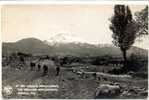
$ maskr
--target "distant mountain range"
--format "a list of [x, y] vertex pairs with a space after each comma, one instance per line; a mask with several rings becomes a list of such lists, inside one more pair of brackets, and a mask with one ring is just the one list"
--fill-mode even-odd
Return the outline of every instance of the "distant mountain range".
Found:
[[65, 33], [58, 33], [60, 34], [56, 34], [52, 36], [47, 40], [45, 42], [50, 45], [56, 45], [60, 44], [73, 43], [77, 43], [75, 44], [80, 43], [89, 43], [89, 42], [73, 34]]
[[41, 54], [39, 53], [44, 54], [45, 54], [49, 53], [51, 49], [50, 46], [49, 46], [40, 40], [33, 38], [25, 38], [27, 39], [23, 39], [16, 42], [6, 42], [2, 43], [2, 53], [4, 54], [8, 54], [14, 52], [21, 52], [34, 54], [38, 53]]
[[[71, 38], [70, 36], [65, 37], [62, 35], [57, 35], [56, 38], [52, 37], [50, 41], [42, 41], [38, 39], [34, 38], [27, 38], [20, 40], [16, 42], [3, 42], [2, 45], [2, 54], [5, 55], [12, 54], [10, 53], [16, 52], [20, 52], [34, 54], [46, 54], [51, 55], [55, 54], [68, 55], [85, 56], [96, 56], [109, 55], [120, 56], [121, 54], [121, 52], [119, 48], [112, 46], [114, 45], [106, 44], [100, 44], [96, 45], [87, 43], [88, 42], [83, 41], [80, 39], [75, 37]], [[138, 53], [142, 55], [147, 55], [147, 50], [136, 47], [132, 47], [129, 51], [129, 53]], [[68, 41], [69, 40], [71, 41]]]

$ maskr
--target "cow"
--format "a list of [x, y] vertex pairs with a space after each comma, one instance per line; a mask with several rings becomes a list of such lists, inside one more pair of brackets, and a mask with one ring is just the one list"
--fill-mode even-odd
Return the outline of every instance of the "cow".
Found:
[[39, 65], [38, 63], [38, 71], [40, 71], [41, 67], [40, 63]]
[[96, 72], [92, 74], [95, 80], [97, 77], [97, 76]]
[[31, 70], [32, 72], [35, 68], [36, 64], [32, 62], [30, 64]]
[[59, 76], [60, 71], [60, 67], [58, 65], [56, 68], [56, 76]]
[[48, 71], [48, 66], [47, 65], [43, 65], [43, 76], [47, 75]]

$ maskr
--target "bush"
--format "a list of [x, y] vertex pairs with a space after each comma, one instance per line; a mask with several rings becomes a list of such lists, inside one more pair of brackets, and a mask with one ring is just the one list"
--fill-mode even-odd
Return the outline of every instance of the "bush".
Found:
[[142, 72], [137, 72], [139, 73], [135, 73], [134, 72], [133, 77], [137, 77], [145, 79], [148, 78], [148, 73]]
[[118, 69], [114, 68], [112, 70], [108, 71], [108, 73], [113, 74], [117, 74], [117, 75], [126, 73], [127, 71], [123, 68], [125, 67], [123, 67]]

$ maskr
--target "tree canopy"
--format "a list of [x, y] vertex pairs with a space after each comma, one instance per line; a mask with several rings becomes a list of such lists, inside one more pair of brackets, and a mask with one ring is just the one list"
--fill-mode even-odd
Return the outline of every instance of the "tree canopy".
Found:
[[129, 49], [132, 44], [134, 43], [136, 36], [136, 34], [138, 30], [137, 27], [138, 29], [136, 22], [133, 20], [131, 11], [129, 7], [124, 5], [115, 5], [114, 10], [114, 14], [111, 19], [111, 23], [110, 28], [111, 29], [113, 33], [112, 38], [113, 36], [113, 42], [115, 46], [120, 47], [121, 50], [125, 50]]
[[148, 6], [147, 6], [139, 12], [136, 12], [135, 15], [135, 20], [139, 27], [137, 28], [139, 29], [137, 35], [137, 36], [141, 37], [140, 36], [144, 35], [148, 35], [149, 34], [148, 31]]
[[137, 34], [139, 28], [137, 27], [139, 27], [135, 21], [132, 16], [131, 10], [130, 10], [129, 6], [121, 5], [115, 5], [114, 10], [114, 14], [111, 19], [111, 23], [110, 28], [113, 33], [112, 35], [113, 39], [113, 44], [118, 47], [119, 47], [122, 52], [124, 60], [124, 67], [125, 65], [127, 70], [127, 51], [133, 44], [136, 38], [136, 34]]

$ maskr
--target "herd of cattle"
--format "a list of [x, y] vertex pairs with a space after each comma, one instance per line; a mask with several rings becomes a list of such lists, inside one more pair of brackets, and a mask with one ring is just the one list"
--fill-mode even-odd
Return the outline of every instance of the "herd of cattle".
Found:
[[[38, 71], [44, 70], [43, 71], [43, 77], [45, 74], [46, 76], [48, 72], [50, 67], [51, 67], [55, 68], [56, 72], [56, 76], [58, 76], [60, 72], [60, 67], [61, 67], [60, 63], [58, 61], [56, 62], [58, 63], [60, 64], [57, 64], [53, 62], [55, 61], [50, 60], [46, 59], [48, 60], [39, 61], [41, 60], [31, 61], [30, 63], [30, 67], [31, 71], [37, 70]], [[56, 66], [55, 67], [55, 65], [56, 65]]]
[[[2, 63], [3, 65], [1, 66], [5, 66], [9, 65], [15, 68], [20, 69], [24, 67], [22, 66], [29, 66], [31, 71], [42, 71], [43, 75], [43, 76], [47, 75], [50, 68], [50, 67], [54, 67], [52, 68], [55, 69], [55, 75], [58, 76], [60, 72], [61, 68], [61, 66], [69, 65], [74, 62], [85, 63], [91, 63], [87, 61], [89, 60], [87, 59], [89, 59], [93, 60], [90, 58], [82, 58], [70, 56], [61, 57], [57, 56], [56, 57], [54, 56], [55, 57], [47, 56], [27, 56], [23, 54], [16, 54], [18, 55], [5, 56], [2, 57]], [[101, 59], [97, 61], [100, 65], [105, 64], [106, 64], [108, 63]], [[109, 63], [114, 64], [122, 64], [122, 62], [120, 61], [112, 61]], [[97, 75], [92, 75], [95, 76]]]
[[[30, 69], [31, 71], [36, 70], [40, 71], [41, 70], [43, 71], [43, 75], [46, 75], [48, 73], [49, 67], [54, 66], [54, 67], [56, 71], [56, 75], [58, 76], [61, 68], [60, 68], [61, 66], [70, 65], [72, 63], [77, 63], [75, 62], [81, 63], [85, 63], [85, 64], [87, 63], [95, 65], [99, 65], [114, 66], [123, 66], [123, 62], [124, 64], [122, 57], [121, 58], [117, 57], [117, 58], [112, 57], [112, 58], [108, 56], [98, 57], [84, 57], [68, 56], [50, 56], [46, 55], [38, 56], [33, 56], [22, 53], [16, 53], [18, 54], [14, 54], [7, 56], [3, 56], [2, 59], [2, 66], [6, 66], [8, 65], [17, 67], [16, 66], [20, 65], [18, 66], [20, 67], [17, 68], [22, 68], [19, 66], [22, 66], [26, 65], [30, 66]], [[142, 62], [144, 61], [141, 61], [141, 59], [138, 60]], [[132, 61], [131, 62], [132, 64]], [[18, 65], [17, 64], [18, 62]]]
[[58, 58], [51, 58], [47, 56], [45, 57], [32, 57], [34, 56], [30, 57], [22, 56], [22, 55], [20, 56], [16, 55], [18, 56], [13, 56], [3, 57], [2, 60], [2, 65], [3, 67], [8, 66], [18, 69], [21, 69], [27, 67], [25, 66], [29, 66], [29, 69], [32, 71], [41, 71], [43, 72], [43, 76], [48, 74], [48, 72], [50, 68], [50, 67], [54, 68], [56, 72], [55, 75], [58, 76], [60, 72], [60, 68], [63, 64], [62, 60]]

